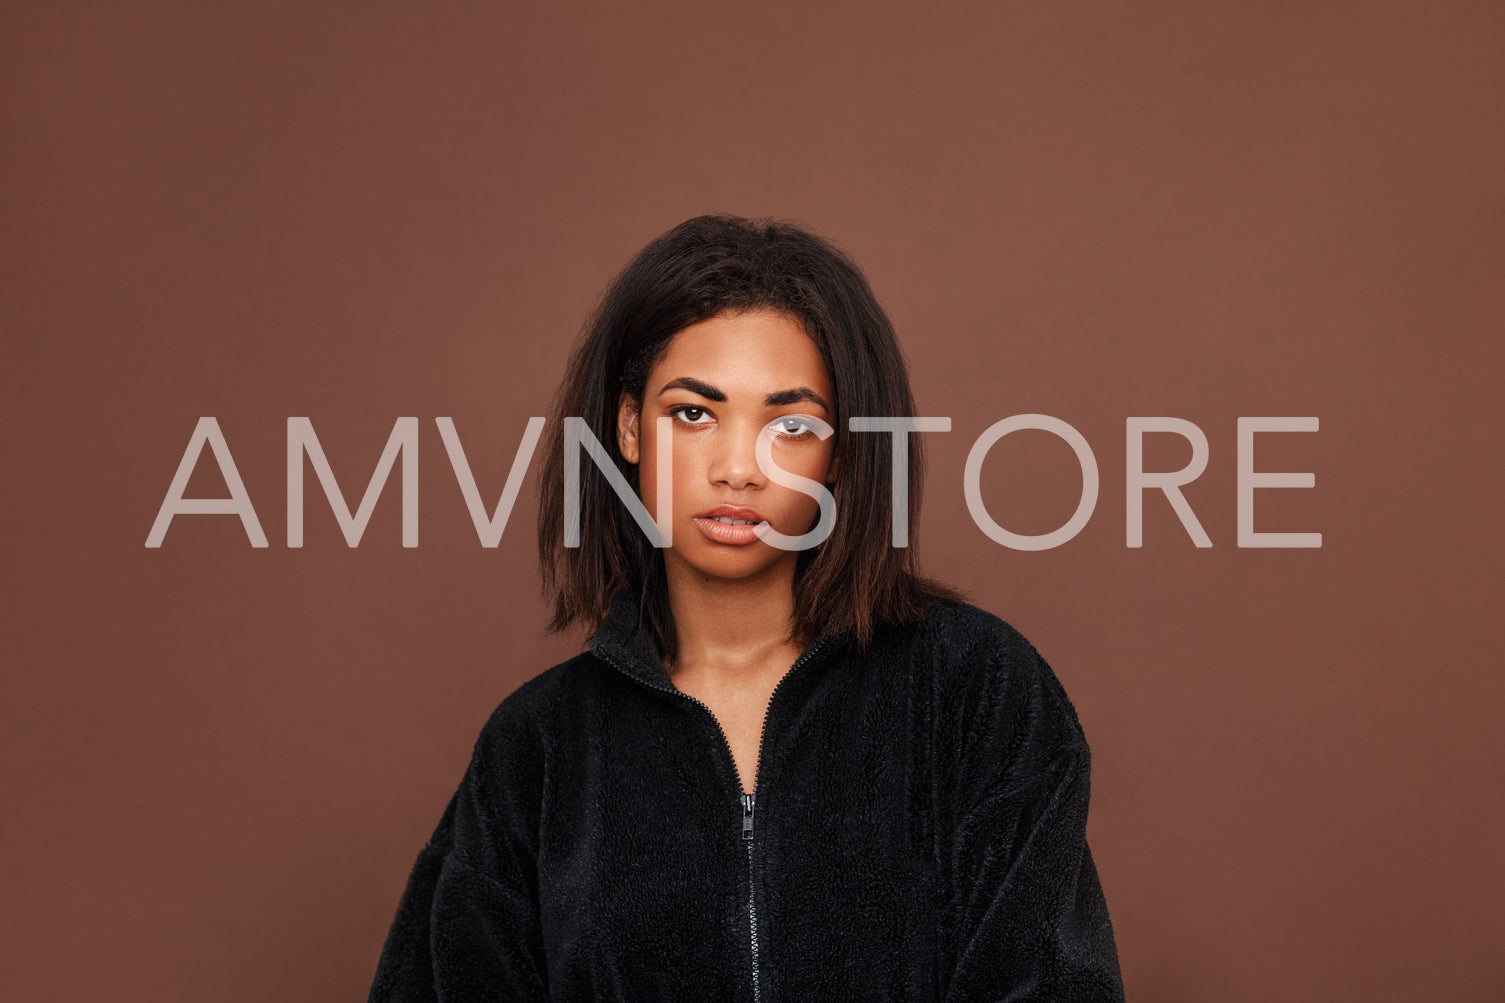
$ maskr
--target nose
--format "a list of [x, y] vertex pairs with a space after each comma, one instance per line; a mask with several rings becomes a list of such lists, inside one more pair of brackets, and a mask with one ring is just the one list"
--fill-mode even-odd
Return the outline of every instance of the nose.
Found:
[[758, 436], [762, 431], [761, 426], [739, 424], [726, 424], [717, 431], [708, 474], [713, 483], [724, 484], [733, 489], [764, 487], [766, 480], [756, 463], [756, 445]]

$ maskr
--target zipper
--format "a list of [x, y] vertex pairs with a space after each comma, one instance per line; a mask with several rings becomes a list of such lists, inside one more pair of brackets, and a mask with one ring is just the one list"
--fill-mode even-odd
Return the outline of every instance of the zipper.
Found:
[[[758, 752], [755, 767], [753, 793], [743, 793], [738, 782], [738, 795], [742, 811], [741, 834], [747, 849], [749, 884], [748, 910], [751, 957], [751, 978], [754, 1003], [761, 1003], [759, 975], [759, 952], [755, 906], [756, 880], [753, 849], [755, 794], [760, 770], [768, 715], [775, 697], [784, 683], [797, 669], [826, 644], [829, 638], [824, 636], [817, 639], [806, 651], [802, 653], [780, 679], [771, 693], [760, 732]], [[687, 699], [702, 708], [712, 718], [732, 766], [733, 778], [738, 776], [729, 740], [714, 713], [703, 701], [676, 688], [646, 681], [632, 674], [617, 661], [603, 652], [593, 651], [595, 655], [635, 681], [652, 689]]]
[[752, 961], [751, 972], [754, 1003], [760, 1002], [759, 968], [759, 955], [755, 906], [755, 879], [753, 849], [753, 817], [755, 796], [755, 792], [742, 794], [743, 812], [743, 839], [747, 848], [749, 883], [748, 911], [751, 953]]

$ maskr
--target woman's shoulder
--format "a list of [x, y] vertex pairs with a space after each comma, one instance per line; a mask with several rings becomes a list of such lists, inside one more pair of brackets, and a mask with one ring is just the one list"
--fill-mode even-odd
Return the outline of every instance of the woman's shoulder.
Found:
[[910, 646], [929, 677], [939, 704], [973, 723], [989, 716], [1012, 728], [1041, 729], [1055, 733], [1054, 741], [1060, 746], [1073, 746], [1085, 757], [1089, 749], [1074, 705], [1049, 662], [1022, 632], [998, 614], [965, 601], [952, 600], [932, 603], [923, 618], [908, 628]]
[[1012, 624], [993, 612], [963, 600], [941, 600], [932, 603], [927, 609], [923, 622], [930, 631], [951, 642], [967, 645], [1001, 644], [1007, 646], [1022, 646], [1033, 650], [1026, 639]]
[[480, 732], [477, 744], [510, 743], [526, 740], [546, 740], [558, 726], [562, 716], [573, 705], [579, 705], [581, 688], [599, 673], [588, 652], [582, 652], [537, 674], [522, 683], [496, 705]]
[[923, 646], [937, 664], [963, 669], [985, 663], [999, 669], [1013, 668], [1018, 671], [1040, 668], [1044, 661], [1032, 643], [1010, 623], [991, 611], [962, 600], [943, 600], [930, 603], [921, 619], [899, 626], [900, 633], [910, 644]]

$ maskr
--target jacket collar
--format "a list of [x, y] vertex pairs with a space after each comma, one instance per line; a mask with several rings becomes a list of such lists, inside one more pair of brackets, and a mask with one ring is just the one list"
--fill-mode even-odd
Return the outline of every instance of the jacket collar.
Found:
[[[676, 689], [658, 652], [645, 618], [637, 592], [629, 586], [624, 586], [613, 596], [607, 615], [589, 642], [589, 649], [593, 655], [613, 665], [644, 684], [660, 689]], [[848, 631], [835, 631], [828, 628], [821, 631], [795, 663], [808, 665], [824, 661], [841, 648], [850, 635]]]

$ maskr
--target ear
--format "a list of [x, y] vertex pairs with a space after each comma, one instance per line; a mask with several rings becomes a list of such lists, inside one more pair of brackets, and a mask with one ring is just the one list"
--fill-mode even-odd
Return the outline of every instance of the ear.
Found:
[[626, 462], [636, 465], [639, 461], [640, 432], [639, 421], [640, 408], [637, 402], [624, 391], [620, 396], [617, 424], [617, 436], [619, 449]]
[[840, 454], [833, 451], [832, 457], [829, 463], [827, 472], [823, 480], [826, 485], [831, 486], [835, 484], [839, 477], [841, 469], [841, 458]]

